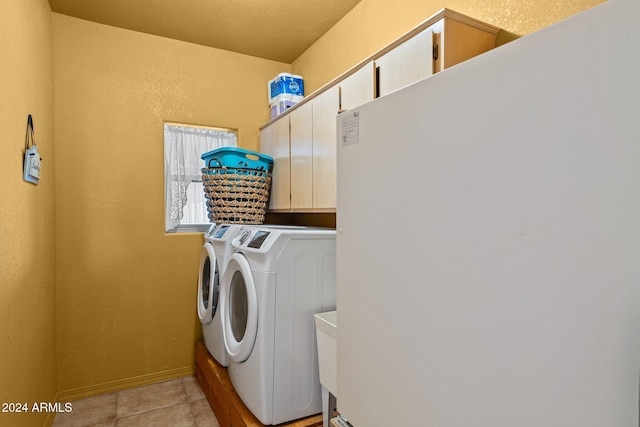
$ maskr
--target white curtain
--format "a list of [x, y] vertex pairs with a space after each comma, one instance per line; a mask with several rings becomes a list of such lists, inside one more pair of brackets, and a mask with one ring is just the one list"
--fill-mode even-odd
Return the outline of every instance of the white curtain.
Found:
[[[202, 210], [200, 223], [206, 222], [206, 207], [203, 193], [196, 195], [193, 191], [189, 192], [188, 187], [193, 183], [201, 183], [201, 170], [205, 165], [201, 158], [202, 154], [217, 148], [228, 146], [235, 147], [237, 144], [235, 132], [230, 131], [165, 124], [164, 129], [165, 153], [165, 209], [166, 231], [172, 230], [180, 224], [184, 217], [184, 210], [189, 195], [198, 199], [192, 201], [202, 206], [201, 209], [190, 209], [197, 211]], [[197, 218], [190, 218], [189, 221], [197, 221]], [[201, 188], [201, 184], [196, 185]]]

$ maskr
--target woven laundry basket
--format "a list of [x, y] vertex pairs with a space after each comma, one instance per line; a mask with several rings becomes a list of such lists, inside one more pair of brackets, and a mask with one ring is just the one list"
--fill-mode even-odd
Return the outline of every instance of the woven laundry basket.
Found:
[[265, 216], [272, 178], [270, 171], [235, 167], [229, 168], [224, 167], [206, 167], [202, 169], [202, 178], [205, 196], [207, 200], [208, 215], [211, 222], [222, 223], [264, 224]]

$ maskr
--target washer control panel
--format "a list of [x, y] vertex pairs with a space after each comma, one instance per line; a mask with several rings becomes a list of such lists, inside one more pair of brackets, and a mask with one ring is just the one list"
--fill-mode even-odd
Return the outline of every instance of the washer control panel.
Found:
[[270, 230], [260, 229], [245, 229], [238, 234], [234, 242], [234, 246], [240, 249], [254, 250], [261, 252], [267, 250], [272, 240], [267, 238], [273, 234]]
[[259, 230], [255, 232], [255, 233], [252, 237], [247, 246], [248, 247], [256, 249], [260, 249], [266, 238], [269, 236], [270, 232], [261, 230]]
[[229, 226], [227, 225], [220, 225], [214, 233], [213, 237], [216, 238], [222, 238], [229, 228]]

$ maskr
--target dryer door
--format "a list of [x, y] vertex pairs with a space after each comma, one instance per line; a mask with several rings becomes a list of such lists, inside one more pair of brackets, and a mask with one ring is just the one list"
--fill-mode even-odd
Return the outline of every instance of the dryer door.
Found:
[[253, 348], [257, 332], [258, 320], [257, 296], [254, 281], [248, 261], [241, 253], [234, 253], [230, 260], [224, 275], [220, 298], [221, 311], [222, 315], [225, 347], [231, 359], [236, 362], [244, 362], [249, 356]]
[[200, 320], [202, 324], [207, 324], [211, 323], [216, 311], [218, 305], [219, 287], [219, 283], [218, 264], [213, 246], [206, 241], [201, 252], [200, 263], [200, 268], [198, 282], [198, 298], [197, 307]]

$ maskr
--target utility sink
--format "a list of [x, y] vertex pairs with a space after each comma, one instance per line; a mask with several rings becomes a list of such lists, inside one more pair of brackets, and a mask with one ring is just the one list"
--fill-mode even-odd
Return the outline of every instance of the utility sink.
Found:
[[322, 387], [323, 425], [327, 427], [336, 407], [337, 387], [337, 311], [328, 312], [315, 314], [315, 321], [317, 341], [319, 370], [320, 383]]
[[337, 311], [321, 313], [315, 315], [315, 322], [317, 334], [318, 354], [320, 383], [329, 390], [330, 393], [337, 397]]

